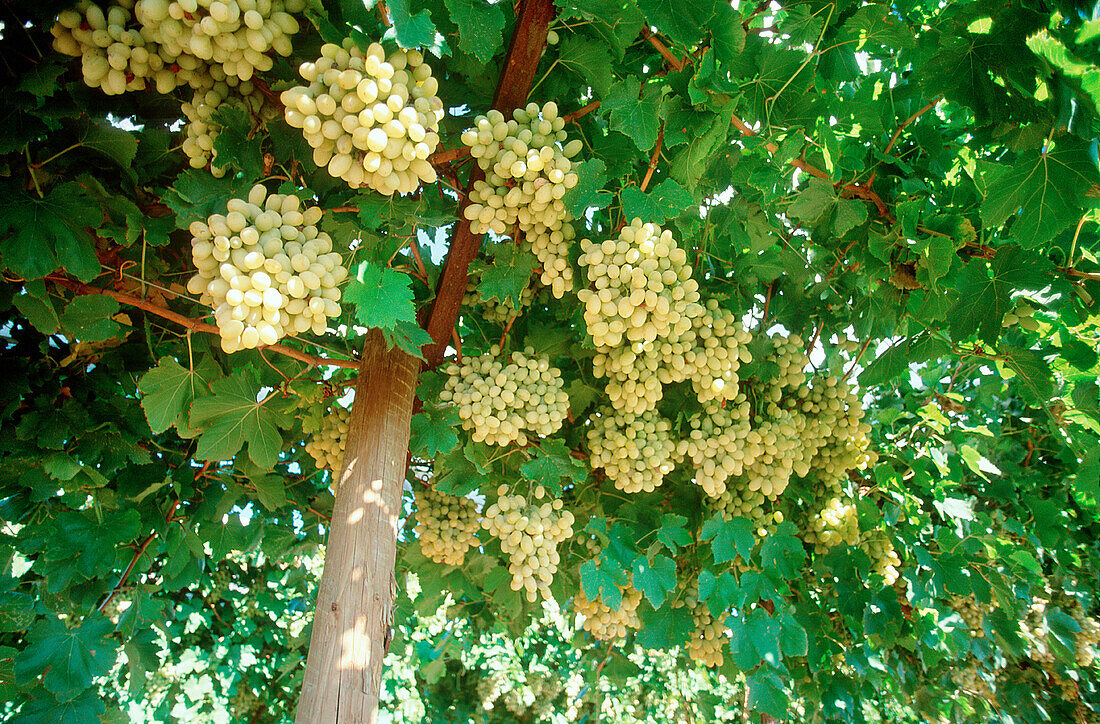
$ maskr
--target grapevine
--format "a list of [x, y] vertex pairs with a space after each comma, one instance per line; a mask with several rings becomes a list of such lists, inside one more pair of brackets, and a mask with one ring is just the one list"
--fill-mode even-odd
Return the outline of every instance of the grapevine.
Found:
[[556, 546], [573, 535], [574, 516], [570, 511], [564, 510], [561, 499], [540, 503], [536, 502], [546, 497], [546, 492], [542, 485], [535, 487], [532, 501], [520, 494], [508, 495], [508, 486], [502, 485], [498, 490], [499, 499], [485, 511], [483, 526], [490, 534], [499, 539], [504, 553], [510, 557], [509, 570], [512, 575], [511, 590], [524, 591], [528, 601], [534, 602], [540, 593], [550, 599], [549, 586], [561, 560]]

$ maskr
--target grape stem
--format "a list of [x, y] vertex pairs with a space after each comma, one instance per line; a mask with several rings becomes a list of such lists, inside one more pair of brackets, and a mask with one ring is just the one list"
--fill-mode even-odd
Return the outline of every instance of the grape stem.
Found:
[[647, 27], [643, 27], [642, 31], [642, 35], [658, 52], [675, 71], [681, 71], [685, 65], [685, 61], [679, 59], [672, 53], [664, 42], [659, 38]]
[[659, 130], [653, 154], [652, 155], [646, 172], [639, 188], [641, 192], [645, 192], [651, 180], [660, 157], [663, 145], [664, 135], [664, 122], [662, 121]]

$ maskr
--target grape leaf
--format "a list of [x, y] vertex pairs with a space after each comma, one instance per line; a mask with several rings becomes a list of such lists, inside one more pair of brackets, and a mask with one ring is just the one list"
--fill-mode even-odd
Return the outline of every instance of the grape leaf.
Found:
[[784, 678], [768, 667], [763, 667], [745, 678], [748, 691], [747, 704], [752, 711], [763, 712], [780, 719], [786, 717], [788, 699], [784, 687]]
[[610, 193], [602, 189], [607, 180], [605, 163], [598, 158], [574, 164], [573, 169], [578, 175], [578, 182], [576, 186], [565, 193], [562, 200], [567, 210], [576, 218], [582, 218], [587, 210], [594, 207], [601, 209], [610, 204], [612, 197]]
[[639, 644], [645, 648], [658, 649], [667, 649], [681, 645], [688, 639], [694, 628], [690, 610], [686, 607], [673, 608], [664, 607], [660, 609], [642, 612], [642, 626], [636, 637]]
[[777, 574], [787, 580], [795, 578], [799, 573], [805, 558], [805, 551], [801, 542], [794, 534], [798, 530], [787, 521], [779, 525], [777, 530], [764, 538], [760, 553], [762, 566], [765, 572]]
[[434, 405], [426, 405], [422, 411], [414, 415], [411, 422], [410, 453], [422, 459], [429, 460], [453, 450], [458, 445], [458, 436], [454, 428], [460, 423], [457, 412], [454, 408], [440, 408]]
[[667, 219], [676, 217], [695, 204], [693, 196], [675, 181], [667, 178], [647, 193], [634, 186], [624, 189], [621, 195], [624, 215], [628, 219], [640, 218], [646, 221], [661, 224]]
[[577, 35], [567, 39], [563, 44], [559, 59], [560, 64], [572, 71], [589, 84], [598, 97], [602, 97], [608, 93], [613, 80], [611, 57], [605, 44]]
[[499, 5], [487, 3], [483, 0], [443, 0], [459, 30], [459, 48], [475, 56], [483, 63], [488, 63], [502, 46], [503, 39], [502, 32], [505, 25], [505, 19]]
[[639, 0], [638, 6], [648, 21], [676, 43], [686, 46], [694, 45], [702, 36], [702, 30], [706, 28], [711, 18], [716, 14], [719, 3], [715, 0], [694, 0], [690, 2], [678, 2], [674, 0]]
[[670, 552], [675, 553], [678, 548], [690, 545], [692, 537], [685, 527], [688, 519], [684, 516], [666, 512], [661, 518], [661, 526], [657, 531], [656, 537], [658, 541], [668, 548]]
[[131, 133], [115, 126], [103, 118], [88, 122], [84, 127], [81, 139], [82, 145], [104, 155], [123, 168], [128, 169], [133, 162], [137, 152], [138, 144], [137, 138]]
[[912, 364], [916, 364], [948, 355], [951, 351], [950, 345], [937, 337], [925, 336], [904, 339], [874, 359], [858, 376], [861, 385], [869, 386], [886, 383], [908, 370]]
[[358, 322], [364, 326], [393, 332], [401, 322], [416, 323], [414, 297], [409, 276], [364, 260], [357, 266], [344, 294], [344, 299], [355, 305], [355, 315]]
[[984, 341], [996, 343], [1004, 316], [1013, 306], [1011, 292], [1018, 290], [1041, 290], [1052, 285], [1053, 265], [1048, 259], [1034, 252], [1028, 252], [1017, 246], [999, 248], [992, 261], [990, 274], [985, 261], [974, 257], [966, 265], [957, 284], [960, 298], [950, 312], [950, 331], [953, 339], [961, 341], [976, 331]]
[[735, 560], [738, 554], [747, 561], [755, 544], [752, 522], [743, 518], [734, 518], [729, 521], [725, 521], [720, 513], [717, 513], [705, 522], [700, 532], [700, 539], [705, 540], [712, 540], [711, 545], [716, 563], [723, 563]]
[[264, 168], [263, 156], [261, 146], [263, 135], [253, 132], [253, 120], [251, 115], [246, 109], [237, 105], [223, 104], [216, 109], [213, 118], [214, 122], [222, 127], [212, 144], [215, 155], [213, 164], [220, 168], [232, 168], [239, 169], [245, 179], [251, 180], [259, 178]]
[[57, 185], [43, 199], [35, 199], [17, 189], [0, 189], [0, 233], [7, 234], [0, 242], [0, 257], [9, 269], [27, 279], [38, 279], [61, 267], [81, 281], [88, 282], [101, 272], [89, 228], [98, 228], [103, 220], [102, 212], [82, 186], [74, 181]]
[[811, 176], [806, 187], [799, 192], [797, 197], [788, 208], [789, 214], [805, 222], [814, 229], [828, 228], [838, 237], [842, 236], [850, 230], [866, 221], [868, 214], [866, 204], [862, 201], [840, 198], [833, 185], [829, 180]]
[[594, 560], [585, 561], [580, 567], [580, 579], [585, 595], [590, 601], [594, 601], [598, 596], [608, 607], [618, 610], [621, 600], [621, 589], [628, 581], [625, 572], [606, 555], [600, 555]]
[[527, 479], [543, 484], [554, 496], [562, 492], [562, 479], [566, 479], [574, 485], [580, 485], [587, 477], [587, 467], [584, 462], [573, 457], [563, 441], [551, 438], [543, 440], [535, 450], [535, 457], [521, 466], [521, 472]]
[[436, 462], [436, 475], [435, 488], [440, 491], [451, 495], [464, 496], [476, 489], [485, 483], [485, 476], [468, 460], [463, 448], [456, 448]]
[[389, 0], [388, 5], [393, 22], [393, 26], [385, 33], [386, 37], [393, 37], [402, 48], [430, 47], [436, 44], [437, 38], [437, 32], [428, 10], [424, 9], [414, 15], [410, 14], [410, 0]]
[[72, 339], [87, 341], [100, 341], [120, 336], [122, 327], [111, 317], [119, 312], [121, 306], [115, 299], [100, 295], [83, 295], [75, 298], [68, 304], [60, 319], [63, 328]]
[[203, 356], [193, 369], [184, 368], [172, 357], [164, 357], [139, 380], [138, 388], [142, 395], [141, 404], [152, 431], [158, 434], [163, 432], [173, 425], [187, 429], [187, 416], [194, 398], [209, 395], [209, 384], [220, 376], [220, 371], [210, 357]]
[[278, 422], [290, 424], [283, 413], [287, 403], [281, 403], [271, 396], [260, 402], [261, 388], [254, 369], [250, 367], [238, 371], [223, 379], [213, 381], [210, 386], [212, 394], [195, 400], [191, 410], [191, 425], [205, 430], [200, 435], [195, 455], [198, 459], [217, 461], [232, 459], [247, 442], [249, 459], [264, 470], [271, 470], [277, 461], [282, 447], [282, 438], [278, 430]]
[[662, 554], [656, 554], [651, 561], [641, 555], [636, 558], [632, 566], [634, 587], [641, 591], [654, 608], [658, 608], [663, 604], [667, 597], [676, 587], [676, 565], [673, 560]]
[[538, 264], [538, 259], [529, 251], [525, 250], [513, 243], [505, 241], [490, 245], [486, 251], [493, 261], [489, 264], [476, 260], [472, 267], [480, 276], [479, 291], [484, 299], [494, 299], [518, 311], [523, 290], [529, 285], [531, 276]]
[[96, 678], [107, 674], [115, 661], [117, 643], [110, 638], [115, 625], [104, 616], [96, 615], [84, 620], [82, 624], [72, 629], [67, 628], [63, 622], [53, 617], [44, 618], [30, 628], [27, 634], [29, 645], [16, 657], [15, 675], [17, 683], [26, 684], [40, 676], [49, 691], [65, 699], [72, 698], [92, 685]]
[[176, 215], [176, 222], [179, 228], [187, 228], [193, 221], [205, 221], [210, 215], [217, 213], [226, 214], [226, 202], [232, 198], [244, 198], [252, 184], [250, 179], [246, 179], [235, 174], [228, 174], [220, 179], [212, 177], [208, 171], [200, 169], [189, 169], [178, 176], [174, 184], [162, 193], [162, 200]]
[[13, 302], [18, 311], [25, 316], [38, 331], [47, 335], [55, 333], [59, 329], [60, 322], [57, 312], [42, 280], [31, 280], [24, 285], [24, 292], [14, 298]]
[[613, 84], [603, 100], [600, 110], [601, 115], [610, 116], [610, 127], [631, 138], [641, 151], [649, 151], [655, 145], [660, 125], [660, 110], [662, 98], [658, 90], [648, 84], [643, 88], [639, 79], [632, 76]]
[[788, 612], [784, 612], [777, 617], [780, 628], [780, 642], [783, 655], [790, 657], [806, 656], [808, 649], [808, 636], [805, 628]]

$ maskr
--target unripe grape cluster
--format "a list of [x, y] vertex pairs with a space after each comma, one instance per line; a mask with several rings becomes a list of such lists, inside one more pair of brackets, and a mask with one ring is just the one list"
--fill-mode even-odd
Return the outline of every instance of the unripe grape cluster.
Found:
[[302, 63], [298, 71], [309, 86], [296, 86], [282, 93], [287, 124], [300, 129], [313, 150], [313, 161], [334, 177], [343, 179], [353, 188], [366, 186], [385, 195], [412, 193], [421, 182], [434, 183], [437, 174], [427, 159], [439, 144], [438, 127], [444, 113], [436, 81], [419, 50], [398, 50], [387, 56], [381, 45], [373, 42], [365, 53], [348, 40], [343, 47], [331, 43], [323, 45], [318, 61]]
[[1003, 317], [1002, 326], [1007, 327], [1018, 325], [1023, 328], [1030, 331], [1039, 331], [1039, 321], [1034, 318], [1035, 308], [1025, 302], [1019, 302]]
[[705, 408], [703, 412], [692, 416], [689, 420], [690, 429], [687, 438], [679, 442], [679, 453], [694, 464], [695, 480], [711, 498], [719, 498], [725, 493], [727, 481], [733, 476], [741, 476], [749, 466], [753, 465], [763, 449], [763, 441], [759, 433], [751, 428], [749, 421], [751, 415], [750, 404], [743, 394], [724, 407], [712, 403]]
[[970, 659], [968, 665], [954, 669], [951, 676], [955, 684], [968, 694], [990, 701], [995, 699], [994, 689], [979, 669], [976, 660]]
[[476, 182], [470, 194], [470, 203], [463, 212], [474, 233], [481, 234], [491, 231], [499, 235], [510, 235], [517, 224], [542, 266], [541, 282], [550, 288], [557, 299], [573, 286], [572, 270], [568, 262], [569, 241], [575, 237], [570, 215], [561, 200], [566, 191], [576, 185], [578, 178], [570, 161], [582, 148], [581, 140], [567, 141], [565, 121], [558, 113], [557, 105], [551, 101], [540, 107], [536, 102], [514, 111], [510, 121], [499, 111], [493, 110], [475, 119], [474, 126], [462, 133], [462, 140], [487, 177]]
[[813, 544], [818, 554], [825, 554], [831, 548], [837, 545], [855, 546], [859, 542], [860, 532], [857, 509], [853, 500], [838, 496], [831, 498], [812, 520], [811, 526], [805, 535], [806, 542]]
[[720, 308], [718, 301], [709, 298], [705, 303], [703, 313], [693, 321], [694, 345], [685, 356], [687, 368], [685, 375], [691, 382], [700, 402], [732, 400], [739, 394], [739, 378], [737, 373], [741, 365], [753, 361], [747, 346], [752, 337], [730, 310]]
[[583, 590], [579, 590], [574, 599], [574, 607], [577, 613], [585, 617], [583, 628], [591, 633], [597, 640], [608, 641], [625, 636], [628, 629], [637, 629], [641, 626], [637, 610], [643, 594], [628, 583], [621, 591], [622, 596], [619, 608], [613, 609], [605, 604], [601, 595], [590, 601]]
[[414, 486], [414, 496], [417, 510], [416, 515], [417, 522], [416, 529], [422, 551], [427, 557], [436, 562], [452, 565], [460, 565], [464, 560], [467, 549], [478, 545], [477, 532], [480, 527], [476, 503], [469, 498], [450, 495], [430, 488]]
[[993, 611], [992, 604], [978, 602], [973, 595], [962, 597], [955, 597], [951, 602], [951, 607], [959, 614], [970, 633], [972, 637], [981, 638], [985, 636], [982, 624], [985, 615]]
[[341, 314], [339, 283], [348, 276], [339, 253], [332, 250], [332, 239], [317, 227], [323, 213], [319, 207], [302, 208], [297, 195], [269, 194], [262, 185], [255, 185], [246, 198], [229, 200], [226, 214], [216, 214], [191, 224], [193, 262], [199, 272], [187, 283], [189, 293], [200, 295], [200, 303], [212, 306], [220, 333], [222, 349], [228, 353], [277, 343], [281, 338], [309, 331], [323, 336], [329, 320]]
[[473, 440], [495, 445], [526, 444], [529, 435], [548, 436], [560, 429], [568, 411], [568, 396], [565, 392], [560, 370], [551, 366], [547, 356], [535, 354], [533, 347], [512, 354], [509, 360], [500, 360], [500, 347], [494, 346], [486, 354], [464, 359], [462, 363], [451, 363], [446, 370], [448, 378], [439, 398], [445, 403], [456, 405], [464, 428], [471, 431]]
[[627, 493], [650, 492], [660, 486], [665, 476], [675, 468], [677, 445], [671, 434], [671, 423], [652, 410], [637, 416], [604, 407], [592, 420], [587, 436], [591, 467], [602, 468], [615, 487]]
[[211, 174], [219, 178], [225, 175], [226, 169], [217, 163], [214, 143], [222, 128], [214, 119], [215, 112], [226, 106], [240, 106], [253, 117], [262, 120], [269, 120], [277, 115], [277, 111], [254, 86], [250, 81], [242, 81], [234, 88], [223, 82], [215, 83], [212, 88], [197, 90], [191, 101], [183, 104], [181, 109], [188, 121], [184, 128], [185, 136], [182, 146], [192, 168], [203, 168], [209, 165]]
[[872, 561], [872, 570], [884, 578], [886, 585], [893, 585], [898, 579], [901, 562], [890, 539], [883, 531], [875, 530], [866, 534], [861, 542], [861, 546], [868, 554]]
[[346, 439], [350, 421], [350, 410], [339, 405], [334, 405], [321, 419], [319, 428], [313, 431], [311, 438], [305, 443], [304, 448], [315, 460], [318, 468], [328, 469], [335, 475], [340, 472], [346, 444]]
[[561, 499], [537, 503], [546, 497], [546, 492], [542, 485], [535, 487], [532, 501], [520, 494], [509, 495], [508, 486], [502, 485], [498, 490], [498, 500], [485, 511], [483, 526], [492, 535], [500, 540], [502, 550], [510, 557], [509, 570], [512, 574], [511, 589], [524, 592], [528, 601], [535, 602], [540, 592], [549, 599], [549, 586], [561, 560], [556, 546], [573, 535], [574, 516], [570, 511], [564, 510]]
[[724, 662], [723, 650], [730, 639], [724, 622], [713, 616], [705, 602], [699, 600], [698, 579], [693, 579], [685, 585], [683, 595], [672, 604], [674, 608], [686, 607], [691, 611], [694, 627], [687, 646], [690, 657], [696, 662], [708, 667], [720, 667]]

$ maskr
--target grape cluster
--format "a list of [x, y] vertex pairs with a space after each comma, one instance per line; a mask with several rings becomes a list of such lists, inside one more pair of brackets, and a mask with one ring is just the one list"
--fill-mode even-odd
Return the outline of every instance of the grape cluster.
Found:
[[534, 354], [534, 348], [526, 348], [523, 353], [513, 353], [507, 362], [499, 360], [500, 348], [494, 345], [488, 353], [449, 365], [446, 371], [448, 378], [440, 397], [443, 402], [456, 405], [464, 428], [471, 431], [474, 440], [502, 446], [514, 443], [526, 445], [529, 434], [546, 436], [559, 430], [568, 412], [568, 396], [564, 390], [560, 370], [551, 367], [548, 357]]
[[604, 407], [592, 420], [587, 436], [592, 468], [602, 468], [615, 487], [627, 493], [650, 492], [660, 486], [665, 476], [675, 468], [677, 445], [671, 434], [671, 423], [652, 410], [636, 416]]
[[414, 490], [417, 523], [416, 530], [422, 550], [427, 557], [438, 563], [460, 565], [464, 560], [467, 549], [478, 545], [477, 532], [480, 526], [476, 504], [469, 498], [450, 495], [426, 487], [416, 486]]
[[686, 377], [690, 379], [700, 402], [733, 400], [739, 393], [739, 378], [737, 373], [741, 365], [753, 361], [747, 346], [752, 337], [731, 311], [721, 308], [717, 300], [709, 298], [705, 303], [703, 313], [693, 321], [694, 345], [685, 356], [687, 368]]
[[831, 498], [813, 519], [812, 526], [805, 534], [806, 542], [813, 544], [818, 554], [825, 554], [831, 548], [837, 545], [855, 546], [859, 540], [860, 532], [857, 509], [854, 501], [839, 496]]
[[710, 505], [727, 521], [737, 517], [748, 519], [754, 524], [757, 536], [763, 538], [783, 520], [783, 514], [779, 511], [767, 511], [769, 498], [758, 489], [754, 490], [746, 486], [729, 487], [717, 498], [710, 501]]
[[224, 82], [215, 83], [211, 88], [196, 91], [191, 101], [183, 104], [181, 109], [188, 121], [184, 128], [185, 136], [182, 146], [192, 168], [203, 168], [209, 165], [211, 174], [219, 178], [225, 175], [227, 169], [217, 164], [214, 143], [222, 128], [213, 117], [220, 108], [228, 106], [241, 107], [253, 117], [262, 120], [269, 120], [277, 115], [277, 111], [255, 87], [250, 81], [242, 81], [234, 88]]
[[492, 535], [500, 540], [502, 550], [510, 557], [509, 570], [513, 577], [511, 584], [512, 590], [524, 592], [529, 602], [536, 601], [540, 592], [546, 597], [550, 597], [548, 588], [560, 562], [557, 545], [573, 535], [574, 516], [570, 511], [564, 510], [561, 499], [540, 503], [536, 502], [546, 497], [546, 490], [540, 485], [534, 489], [534, 502], [519, 494], [509, 495], [508, 486], [502, 485], [498, 490], [498, 500], [485, 511], [483, 526]]
[[328, 413], [322, 417], [319, 427], [313, 433], [309, 441], [305, 444], [304, 448], [315, 460], [318, 468], [327, 469], [335, 475], [340, 472], [350, 420], [350, 410], [339, 405], [334, 405]]
[[534, 721], [539, 721], [552, 711], [554, 699], [560, 694], [562, 687], [560, 680], [552, 674], [527, 674], [522, 684], [514, 685], [505, 692], [503, 696], [506, 708], [517, 717]]
[[752, 466], [762, 451], [763, 440], [758, 432], [752, 430], [749, 422], [751, 411], [747, 398], [742, 394], [725, 407], [711, 403], [702, 412], [690, 417], [688, 437], [679, 442], [679, 454], [689, 459], [694, 466], [695, 480], [711, 498], [719, 498], [725, 493], [727, 481], [733, 476], [741, 476], [747, 467]]
[[625, 636], [628, 629], [637, 629], [640, 625], [640, 619], [637, 612], [637, 608], [641, 600], [641, 592], [628, 583], [621, 591], [622, 596], [619, 608], [613, 609], [604, 603], [601, 596], [597, 596], [595, 600], [589, 600], [582, 589], [575, 595], [574, 604], [576, 612], [584, 616], [583, 628], [591, 633], [597, 640], [608, 641]]
[[769, 392], [777, 402], [782, 390], [786, 388], [791, 389], [797, 388], [805, 384], [806, 378], [805, 369], [809, 363], [809, 359], [804, 349], [804, 343], [800, 336], [792, 335], [788, 337], [773, 337], [774, 350], [770, 358], [778, 367], [778, 371], [772, 381], [772, 386]]
[[470, 194], [470, 203], [463, 212], [474, 233], [481, 234], [491, 231], [499, 235], [508, 235], [517, 224], [542, 266], [541, 282], [559, 299], [572, 287], [572, 269], [568, 263], [569, 242], [575, 235], [570, 216], [561, 199], [579, 180], [569, 160], [581, 151], [582, 143], [578, 140], [567, 142], [564, 119], [559, 115], [556, 104], [550, 101], [540, 108], [536, 102], [514, 111], [512, 120], [507, 120], [503, 113], [493, 110], [476, 118], [473, 127], [462, 133], [462, 140], [486, 175], [485, 180], [476, 182]]
[[273, 68], [273, 60], [267, 53], [272, 50], [283, 56], [290, 56], [292, 48], [290, 37], [300, 30], [299, 21], [290, 13], [301, 13], [306, 7], [306, 0], [138, 0], [134, 14], [158, 44], [171, 55], [178, 57], [189, 54], [208, 64], [219, 66], [226, 75], [249, 80], [255, 71], [266, 72]]
[[994, 700], [995, 696], [993, 688], [978, 667], [977, 662], [971, 659], [967, 665], [952, 670], [952, 679], [962, 690], [971, 695], [989, 701]]
[[993, 610], [993, 605], [980, 603], [971, 595], [963, 597], [955, 597], [951, 602], [951, 606], [961, 617], [972, 637], [981, 638], [986, 636], [982, 626], [984, 616]]
[[901, 562], [890, 539], [883, 531], [875, 530], [866, 534], [860, 542], [861, 547], [867, 552], [872, 561], [872, 570], [884, 578], [886, 585], [892, 585], [898, 580]]
[[255, 185], [246, 198], [229, 200], [226, 215], [214, 214], [205, 221], [191, 223], [192, 257], [198, 272], [187, 284], [188, 292], [200, 295], [200, 302], [212, 306], [226, 353], [274, 344], [284, 337], [312, 330], [314, 334], [324, 335], [329, 320], [341, 314], [339, 283], [348, 276], [339, 253], [332, 250], [332, 239], [317, 227], [323, 213], [319, 207], [302, 208], [297, 195], [271, 194], [261, 185]]
[[502, 302], [494, 298], [486, 299], [477, 288], [480, 282], [480, 273], [475, 270], [470, 273], [466, 290], [462, 300], [462, 306], [473, 309], [479, 308], [481, 316], [489, 322], [503, 325], [515, 317], [532, 304], [536, 294], [534, 286], [528, 281], [521, 292], [519, 300], [514, 300], [517, 305], [507, 302]]
[[1013, 309], [1006, 313], [1001, 324], [1005, 327], [1009, 327], [1017, 325], [1029, 331], [1039, 331], [1039, 322], [1033, 316], [1036, 310], [1031, 305], [1024, 302], [1018, 302]]
[[724, 662], [723, 650], [729, 638], [724, 622], [713, 616], [705, 602], [699, 600], [698, 579], [692, 579], [685, 585], [682, 596], [673, 603], [674, 608], [686, 607], [691, 611], [694, 627], [687, 646], [690, 657], [696, 662], [708, 667], [720, 667]]
[[244, 721], [250, 719], [253, 713], [260, 708], [262, 703], [260, 699], [251, 689], [240, 683], [238, 685], [233, 697], [229, 700], [229, 709], [231, 714], [239, 721]]
[[287, 124], [302, 130], [307, 141], [313, 148], [313, 161], [336, 178], [342, 178], [353, 188], [366, 186], [386, 195], [412, 193], [422, 182], [429, 183], [436, 181], [436, 172], [427, 159], [439, 144], [438, 127], [444, 114], [442, 102], [437, 94], [438, 84], [419, 50], [398, 50], [387, 57], [381, 45], [373, 42], [365, 54], [349, 40], [343, 46], [324, 44], [318, 61], [302, 63], [298, 72], [309, 85], [292, 87], [281, 94]]

